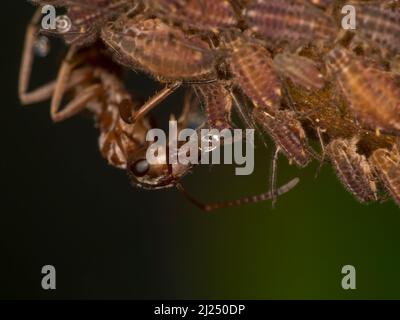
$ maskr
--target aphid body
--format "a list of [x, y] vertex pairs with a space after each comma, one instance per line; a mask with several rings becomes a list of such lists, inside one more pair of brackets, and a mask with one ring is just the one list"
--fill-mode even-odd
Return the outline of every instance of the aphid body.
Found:
[[196, 85], [194, 88], [199, 95], [205, 108], [207, 114], [208, 126], [213, 129], [222, 130], [231, 128], [231, 111], [233, 103], [232, 99], [233, 100], [229, 90], [224, 86], [223, 82], [218, 81], [214, 83]]
[[234, 40], [227, 41], [225, 45], [229, 48], [229, 54], [227, 60], [231, 71], [233, 75], [233, 82], [252, 102], [256, 108], [267, 110], [272, 112], [280, 107], [281, 95], [281, 84], [277, 73], [273, 66], [273, 62], [268, 51], [258, 43], [246, 41], [245, 38], [239, 37]]
[[370, 162], [386, 188], [390, 193], [398, 205], [400, 205], [400, 155], [399, 151], [397, 147], [394, 146], [392, 150], [384, 149], [383, 148], [375, 150], [369, 159]]
[[300, 56], [294, 54], [286, 53], [277, 54], [274, 58], [274, 64], [279, 71], [284, 75], [289, 78], [296, 84], [304, 87], [309, 90], [313, 89], [316, 90], [320, 89], [324, 86], [325, 82], [323, 75], [317, 67], [313, 60]]
[[187, 36], [178, 28], [169, 26], [157, 18], [153, 19], [133, 19], [123, 17], [114, 23], [110, 23], [102, 30], [102, 38], [113, 49], [122, 63], [134, 69], [140, 69], [149, 73], [159, 79], [167, 81], [176, 80], [194, 80], [215, 78], [215, 54], [210, 48], [208, 44], [196, 36]]
[[328, 59], [331, 70], [337, 74], [337, 78], [353, 112], [359, 121], [368, 126], [374, 130], [381, 130], [394, 133], [400, 131], [400, 90], [392, 74], [369, 66], [365, 66], [362, 60], [345, 49], [337, 48], [330, 52]]
[[326, 149], [338, 177], [342, 183], [361, 203], [365, 203], [377, 200], [376, 187], [375, 179], [372, 173], [368, 162], [364, 155], [359, 154], [357, 151], [357, 139], [348, 140], [342, 139], [336, 139], [329, 143]]
[[354, 3], [356, 10], [357, 16], [356, 23], [357, 21], [356, 32], [360, 34], [367, 39], [372, 41], [386, 49], [398, 54], [400, 51], [400, 10], [397, 8], [391, 8], [380, 2], [376, 2], [374, 3]]
[[137, 1], [131, 0], [85, 0], [83, 5], [82, 0], [53, 0], [36, 0], [35, 2], [43, 5], [48, 4], [56, 6], [66, 6], [66, 16], [70, 19], [71, 23], [67, 32], [60, 34], [68, 45], [86, 46], [94, 43], [99, 37], [101, 28], [103, 27], [106, 22], [113, 20], [121, 14], [135, 7]]
[[294, 162], [298, 167], [306, 167], [311, 160], [311, 156], [309, 152], [306, 135], [300, 122], [296, 118], [294, 112], [286, 110], [277, 112], [272, 116], [262, 110], [254, 109], [253, 112], [253, 116], [256, 121], [261, 127], [264, 130], [269, 134], [277, 145], [282, 149], [282, 151], [289, 160]]
[[223, 28], [233, 27], [237, 24], [237, 20], [235, 12], [230, 2], [225, 0], [201, 0], [203, 1], [195, 0], [149, 0], [150, 5], [156, 10], [160, 11], [167, 18], [193, 28], [201, 30], [216, 31]]
[[334, 39], [337, 31], [333, 20], [321, 10], [308, 4], [303, 1], [289, 0], [256, 0], [253, 4], [249, 6], [245, 12], [245, 18], [250, 30], [267, 40], [275, 42], [293, 42], [297, 45], [301, 45], [320, 40], [327, 41]]

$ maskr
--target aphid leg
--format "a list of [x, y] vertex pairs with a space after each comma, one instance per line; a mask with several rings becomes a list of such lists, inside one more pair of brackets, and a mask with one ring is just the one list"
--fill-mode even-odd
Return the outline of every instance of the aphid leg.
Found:
[[234, 105], [237, 112], [240, 118], [243, 122], [248, 128], [254, 128], [256, 127], [255, 123], [245, 110], [249, 110], [248, 108], [244, 108], [241, 102], [238, 98], [235, 93], [231, 91], [231, 95], [234, 102]]
[[392, 168], [390, 169], [388, 174], [391, 175], [395, 176], [397, 171], [399, 171], [400, 161], [400, 155], [399, 151], [400, 149], [398, 149], [397, 145], [394, 145], [391, 152], [393, 156], [392, 157], [388, 159], [392, 164]]
[[[217, 203], [213, 203], [207, 204], [201, 202], [188, 193], [180, 183], [177, 183], [176, 186], [179, 191], [191, 202], [199, 208], [204, 211], [209, 212], [219, 209], [232, 207], [239, 206], [245, 204], [255, 203], [269, 200], [273, 199], [273, 195], [271, 190], [267, 192], [256, 195], [241, 198], [229, 201]], [[300, 182], [299, 178], [294, 178], [286, 184], [282, 186], [276, 190], [276, 195], [280, 196], [288, 192], [296, 186]]]
[[297, 111], [295, 103], [291, 94], [289, 90], [288, 89], [287, 81], [285, 79], [281, 79], [283, 85], [282, 86], [282, 91], [284, 94], [284, 98], [283, 99], [291, 110], [295, 112]]
[[42, 15], [40, 7], [35, 13], [26, 31], [24, 47], [21, 62], [19, 77], [19, 86], [18, 90], [21, 103], [25, 105], [31, 104], [45, 100], [49, 98], [54, 88], [54, 83], [50, 83], [38, 88], [38, 89], [28, 92], [31, 74], [33, 65], [34, 57], [34, 50], [35, 42], [37, 39], [37, 34], [39, 31], [39, 25], [40, 19]]
[[320, 157], [320, 163], [315, 174], [315, 178], [317, 178], [319, 175], [321, 171], [323, 165], [325, 161], [326, 153], [325, 144], [323, 139], [322, 132], [320, 127], [317, 127], [317, 134], [321, 148], [322, 152], [322, 154]]
[[397, 148], [398, 152], [400, 152], [400, 137], [396, 137], [395, 148]]
[[132, 121], [133, 123], [141, 119], [145, 116], [153, 109], [170, 95], [176, 91], [182, 84], [181, 80], [173, 83], [169, 84], [163, 89], [152, 97], [142, 106], [136, 111], [132, 114]]
[[276, 146], [275, 151], [274, 149], [271, 167], [270, 189], [271, 190], [272, 200], [272, 207], [274, 208], [276, 203], [278, 194], [276, 189], [277, 183], [277, 170], [279, 155], [281, 148], [278, 146]]
[[225, 87], [224, 83], [220, 82], [218, 83], [198, 85], [194, 87], [200, 98], [200, 100], [206, 112], [208, 125], [211, 129], [217, 129], [221, 131], [225, 129], [232, 129], [231, 120], [231, 112], [233, 101], [231, 95], [230, 90]]
[[[260, 136], [261, 141], [266, 148], [268, 148], [268, 145], [264, 136], [262, 135], [260, 130], [256, 130], [258, 127], [252, 115], [248, 113], [250, 109], [251, 111], [251, 106], [248, 105], [246, 101], [243, 101], [243, 99], [239, 99], [235, 93], [231, 90], [230, 90], [233, 101], [233, 105], [239, 117], [247, 127], [249, 129], [254, 129], [256, 133], [257, 131], [259, 138]], [[250, 141], [251, 145], [255, 148], [254, 142], [255, 141]]]

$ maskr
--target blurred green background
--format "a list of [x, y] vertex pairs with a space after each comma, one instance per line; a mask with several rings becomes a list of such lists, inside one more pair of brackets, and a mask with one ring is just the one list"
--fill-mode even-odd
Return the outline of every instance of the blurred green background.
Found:
[[[34, 9], [24, 1], [7, 1], [4, 5], [10, 14], [2, 20], [6, 49], [2, 50], [2, 154], [1, 161], [2, 181], [0, 227], [0, 298], [76, 298], [80, 299], [99, 298], [262, 299], [400, 299], [400, 255], [397, 248], [400, 243], [400, 209], [391, 202], [366, 206], [360, 204], [341, 186], [329, 166], [324, 166], [318, 178], [314, 178], [318, 164], [314, 164], [303, 170], [288, 165], [283, 157], [279, 163], [279, 183], [284, 183], [297, 175], [302, 180], [295, 189], [279, 198], [276, 209], [272, 210], [269, 202], [216, 211], [212, 213], [203, 213], [186, 201], [176, 190], [148, 191], [133, 189], [124, 173], [107, 165], [97, 150], [97, 132], [89, 118], [78, 117], [57, 125], [51, 123], [48, 113], [48, 102], [28, 108], [20, 107], [17, 97], [17, 79], [24, 29]], [[256, 171], [251, 177], [235, 177], [232, 166], [199, 167], [184, 180], [191, 193], [204, 200], [215, 201], [262, 192], [268, 188], [269, 151], [260, 146], [256, 151]], [[41, 267], [46, 264], [55, 265], [57, 272], [57, 288], [54, 292], [41, 290]], [[342, 267], [349, 264], [355, 266], [357, 273], [357, 290], [341, 289]], [[57, 64], [36, 71], [38, 83], [53, 78], [57, 69]], [[131, 82], [145, 94], [152, 93], [146, 82]], [[172, 97], [169, 104], [179, 103], [178, 97]]]

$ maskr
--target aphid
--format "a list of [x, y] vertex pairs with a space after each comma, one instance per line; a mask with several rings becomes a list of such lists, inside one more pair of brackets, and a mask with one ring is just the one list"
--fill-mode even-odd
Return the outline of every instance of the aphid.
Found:
[[193, 87], [199, 95], [205, 107], [206, 113], [207, 113], [208, 125], [210, 128], [220, 130], [227, 129], [231, 129], [231, 113], [233, 102], [232, 96], [230, 90], [228, 90], [222, 82], [216, 82], [214, 83], [197, 85]]
[[166, 18], [192, 28], [209, 31], [217, 31], [224, 28], [234, 27], [237, 23], [237, 19], [235, 11], [230, 2], [225, 0], [220, 1], [210, 0], [148, 0], [153, 9], [160, 12]]
[[[271, 189], [274, 194], [276, 188], [277, 172], [277, 165], [279, 153], [281, 152], [286, 156], [289, 161], [294, 163], [301, 168], [307, 166], [311, 160], [310, 149], [307, 143], [307, 137], [300, 122], [296, 118], [294, 112], [285, 110], [275, 112], [273, 116], [262, 110], [258, 109], [253, 109], [253, 117], [262, 130], [269, 134], [273, 140], [276, 146], [275, 152], [272, 160], [271, 181]], [[275, 203], [276, 197], [274, 195], [273, 202], [273, 206]]]
[[281, 89], [281, 84], [276, 71], [273, 66], [273, 62], [267, 49], [266, 49], [256, 42], [246, 41], [246, 38], [238, 37], [233, 40], [227, 39], [224, 44], [228, 48], [229, 52], [227, 57], [227, 61], [233, 78], [233, 82], [251, 101], [255, 107], [272, 112], [279, 108], [282, 94]]
[[358, 139], [354, 138], [352, 140], [336, 139], [329, 143], [326, 149], [338, 177], [342, 183], [361, 203], [365, 203], [377, 200], [377, 191], [375, 179], [372, 173], [368, 162], [364, 155], [359, 154], [357, 151], [357, 143]]
[[351, 108], [358, 120], [369, 127], [374, 130], [382, 130], [386, 132], [398, 133], [400, 129], [400, 89], [392, 74], [369, 66], [365, 66], [362, 60], [343, 48], [337, 48], [329, 53], [328, 60], [329, 66], [336, 75], [338, 80], [345, 95], [349, 102]]
[[384, 149], [383, 148], [375, 150], [369, 159], [370, 162], [375, 171], [380, 178], [384, 185], [398, 205], [400, 205], [400, 156], [398, 147], [394, 146], [392, 150]]
[[[138, 7], [138, 3], [133, 0], [85, 0], [85, 2], [78, 0], [56, 0], [52, 1], [46, 0], [35, 0], [34, 2], [42, 5], [49, 4], [56, 6], [62, 6], [67, 8], [66, 13], [71, 22], [70, 29], [66, 32], [61, 34], [67, 44], [79, 46], [86, 46], [94, 43], [99, 38], [101, 29], [106, 22], [111, 21], [123, 13]], [[50, 29], [45, 32], [52, 32]]]
[[150, 99], [132, 116], [133, 122], [145, 115], [179, 87], [184, 82], [209, 82], [216, 79], [216, 53], [210, 48], [209, 44], [196, 35], [188, 36], [179, 28], [167, 25], [158, 18], [148, 19], [138, 16], [134, 18], [123, 16], [115, 22], [110, 23], [102, 29], [102, 38], [106, 44], [114, 50], [114, 56], [119, 62], [128, 67], [135, 70], [139, 69], [153, 76], [160, 81], [169, 83], [165, 88]]
[[337, 31], [333, 20], [321, 10], [308, 4], [303, 1], [291, 0], [257, 0], [247, 8], [244, 15], [250, 30], [267, 40], [275, 42], [294, 42], [297, 46], [322, 40], [327, 41], [335, 39]]
[[356, 7], [357, 19], [356, 33], [370, 40], [386, 49], [398, 54], [400, 53], [400, 10], [391, 8], [386, 4], [381, 2], [369, 3], [364, 3], [356, 2], [352, 4]]
[[325, 82], [324, 76], [318, 68], [313, 60], [300, 56], [293, 54], [286, 53], [283, 53], [275, 55], [274, 60], [274, 64], [279, 71], [289, 78], [296, 84], [304, 87], [309, 90], [313, 89], [316, 90], [320, 89], [324, 86]]
[[301, 123], [296, 118], [294, 112], [286, 110], [278, 111], [274, 115], [270, 115], [264, 111], [258, 109], [254, 109], [253, 116], [258, 124], [269, 134], [270, 134], [275, 143], [277, 144], [288, 159], [300, 167], [304, 167], [308, 165], [311, 159], [307, 138]]
[[142, 19], [137, 17], [134, 19], [124, 17], [113, 23], [109, 23], [102, 31], [102, 38], [119, 56], [126, 65], [134, 69], [140, 69], [149, 73], [159, 79], [166, 81], [187, 80], [197, 80], [215, 78], [215, 55], [207, 43], [196, 36], [188, 37], [178, 28], [169, 26], [158, 19]]

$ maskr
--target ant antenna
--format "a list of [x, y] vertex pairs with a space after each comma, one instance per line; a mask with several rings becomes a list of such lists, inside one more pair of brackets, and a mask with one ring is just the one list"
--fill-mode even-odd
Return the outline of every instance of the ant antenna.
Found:
[[[251, 196], [249, 196], [237, 199], [224, 202], [207, 204], [203, 203], [188, 193], [180, 182], [176, 183], [176, 188], [191, 202], [203, 211], [210, 212], [218, 209], [239, 206], [244, 204], [255, 203], [269, 200], [273, 199], [273, 195], [271, 190], [267, 192]], [[286, 193], [292, 189], [299, 183], [300, 179], [298, 178], [294, 178], [286, 184], [282, 186], [276, 190], [277, 197]]]

